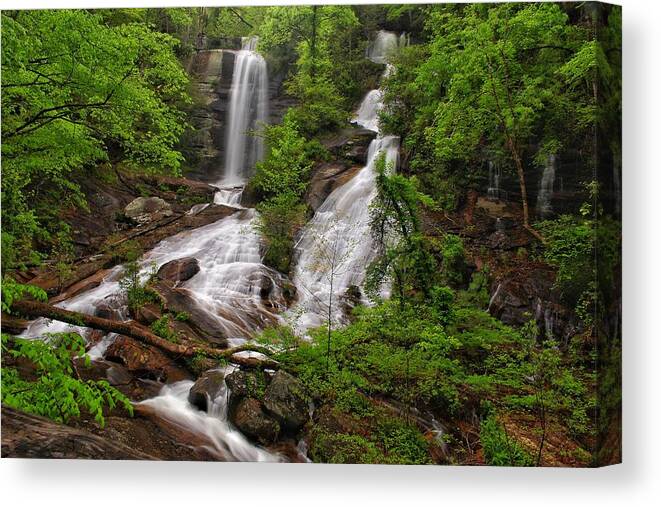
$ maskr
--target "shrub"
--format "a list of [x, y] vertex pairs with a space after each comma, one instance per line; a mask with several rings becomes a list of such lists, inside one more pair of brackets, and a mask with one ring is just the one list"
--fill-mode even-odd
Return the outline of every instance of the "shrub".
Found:
[[533, 466], [534, 462], [530, 454], [515, 441], [510, 439], [505, 429], [492, 414], [484, 420], [480, 426], [480, 438], [484, 453], [485, 460], [489, 465], [500, 466]]
[[[106, 381], [84, 381], [74, 377], [72, 358], [86, 354], [84, 340], [76, 333], [62, 333], [47, 336], [47, 341], [35, 340], [28, 340], [2, 335], [2, 352], [15, 359], [22, 358], [33, 364], [35, 368], [33, 379], [24, 378], [18, 368], [8, 366], [2, 367], [2, 403], [23, 411], [47, 417], [58, 422], [65, 423], [72, 418], [80, 416], [82, 411], [89, 413], [102, 428], [105, 423], [103, 410], [106, 406], [111, 409], [118, 405], [122, 406], [132, 415], [133, 408], [129, 400]], [[89, 364], [89, 357], [85, 355], [87, 364]]]

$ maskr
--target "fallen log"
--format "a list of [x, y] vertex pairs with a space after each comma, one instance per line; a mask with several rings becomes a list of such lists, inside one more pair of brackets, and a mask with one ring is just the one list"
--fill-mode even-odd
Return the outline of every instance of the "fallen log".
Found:
[[189, 345], [174, 343], [164, 339], [152, 333], [150, 329], [134, 321], [117, 321], [94, 316], [61, 308], [44, 303], [33, 301], [23, 300], [12, 303], [12, 310], [30, 318], [46, 318], [78, 326], [91, 328], [123, 335], [133, 338], [146, 344], [157, 347], [175, 358], [184, 358], [202, 355], [214, 358], [224, 359], [242, 366], [278, 369], [278, 363], [270, 358], [264, 359], [260, 358], [239, 356], [236, 354], [248, 351], [257, 352], [268, 356], [272, 352], [267, 348], [248, 343], [226, 349], [220, 349], [202, 345]]

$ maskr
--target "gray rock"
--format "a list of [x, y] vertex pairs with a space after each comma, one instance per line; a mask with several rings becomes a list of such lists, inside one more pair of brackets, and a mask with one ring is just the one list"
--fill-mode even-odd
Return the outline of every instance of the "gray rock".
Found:
[[[265, 374], [260, 371], [253, 371], [237, 370], [226, 376], [227, 386], [230, 392], [229, 396], [228, 405], [229, 413], [232, 414], [236, 411], [238, 404], [245, 398], [252, 398], [259, 399], [263, 398], [266, 380], [263, 376]], [[261, 378], [258, 378], [258, 374], [262, 376]]]
[[259, 400], [252, 398], [244, 398], [239, 403], [237, 407], [232, 421], [237, 428], [247, 436], [264, 444], [273, 443], [278, 437], [280, 430], [280, 426], [277, 421], [265, 413]]
[[162, 280], [167, 280], [175, 282], [185, 281], [191, 278], [200, 271], [200, 266], [197, 259], [190, 257], [184, 257], [186, 258], [177, 259], [166, 263], [160, 267], [157, 273], [157, 277]]
[[292, 431], [296, 431], [302, 427], [309, 419], [308, 404], [308, 396], [306, 395], [304, 386], [300, 381], [291, 375], [283, 371], [278, 371], [266, 389], [264, 396], [264, 408], [277, 419], [283, 428]]
[[222, 391], [224, 387], [224, 372], [217, 370], [210, 370], [203, 373], [192, 386], [189, 392], [188, 399], [191, 404], [206, 412], [210, 401], [215, 399]]
[[170, 204], [158, 197], [138, 197], [125, 206], [124, 213], [127, 217], [139, 223], [146, 223], [164, 218], [172, 215], [172, 210]]

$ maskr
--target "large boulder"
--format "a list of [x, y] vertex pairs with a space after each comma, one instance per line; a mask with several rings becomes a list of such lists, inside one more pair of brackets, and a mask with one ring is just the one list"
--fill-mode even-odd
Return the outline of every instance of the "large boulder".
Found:
[[152, 324], [157, 320], [162, 317], [162, 313], [161, 309], [158, 304], [152, 303], [148, 303], [141, 306], [135, 310], [135, 319], [139, 322], [143, 324], [148, 326]]
[[157, 348], [144, 344], [124, 335], [118, 335], [112, 344], [108, 346], [105, 355], [106, 359], [122, 365], [136, 377], [150, 379], [169, 383], [190, 378], [190, 374], [178, 366], [167, 356]]
[[191, 278], [200, 271], [199, 261], [197, 259], [190, 257], [184, 257], [186, 258], [177, 259], [166, 263], [160, 267], [157, 273], [157, 277], [162, 280], [166, 280], [174, 282], [178, 282], [185, 281]]
[[265, 390], [263, 403], [266, 410], [276, 418], [284, 429], [295, 432], [303, 426], [309, 420], [309, 399], [301, 382], [291, 375], [281, 370], [277, 372]]
[[237, 370], [226, 376], [226, 381], [229, 392], [228, 408], [230, 415], [234, 413], [240, 401], [245, 398], [253, 398], [261, 400], [264, 396], [267, 380], [263, 371], [257, 371]]
[[161, 198], [157, 197], [138, 197], [129, 203], [124, 210], [124, 215], [140, 224], [146, 223], [158, 220], [172, 215], [171, 205]]
[[335, 189], [341, 186], [355, 176], [362, 167], [359, 165], [352, 165], [342, 161], [334, 161], [330, 162], [322, 162], [314, 167], [305, 197], [306, 201], [314, 211], [316, 210]]
[[202, 374], [193, 385], [189, 391], [188, 400], [191, 404], [204, 411], [208, 410], [209, 404], [221, 394], [224, 388], [225, 382], [224, 380], [225, 376], [224, 372], [216, 369], [207, 371]]
[[232, 421], [237, 428], [248, 437], [257, 441], [263, 444], [269, 444], [274, 442], [277, 438], [280, 431], [280, 427], [277, 421], [265, 413], [259, 400], [252, 398], [244, 398], [238, 404], [233, 417]]

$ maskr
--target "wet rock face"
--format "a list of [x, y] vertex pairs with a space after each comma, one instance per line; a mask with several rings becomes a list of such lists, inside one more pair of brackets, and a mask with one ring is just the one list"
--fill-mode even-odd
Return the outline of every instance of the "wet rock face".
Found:
[[259, 400], [252, 398], [245, 398], [238, 403], [233, 420], [233, 422], [238, 429], [247, 436], [264, 444], [273, 443], [278, 437], [280, 430], [279, 423], [265, 413]]
[[251, 371], [237, 370], [226, 377], [227, 386], [230, 391], [228, 407], [230, 421], [250, 437], [263, 443], [272, 442], [281, 433], [295, 434], [309, 419], [308, 408], [308, 398], [301, 382], [289, 374], [283, 371], [269, 374], [262, 371]]
[[135, 319], [141, 323], [146, 325], [150, 325], [160, 318], [161, 318], [162, 314], [161, 310], [159, 306], [153, 303], [148, 303], [138, 308], [135, 312]]
[[230, 392], [229, 396], [228, 405], [230, 417], [234, 414], [239, 403], [242, 399], [250, 397], [258, 399], [262, 399], [264, 394], [264, 390], [266, 383], [266, 379], [263, 372], [259, 371], [253, 371], [237, 370], [227, 376], [226, 379], [227, 386]]
[[351, 179], [360, 169], [366, 165], [370, 144], [377, 134], [371, 130], [360, 128], [346, 128], [322, 141], [323, 145], [329, 150], [333, 160], [320, 163], [314, 168], [305, 198], [310, 207], [315, 210], [321, 205], [331, 192]]
[[224, 382], [225, 373], [219, 370], [210, 370], [203, 373], [193, 385], [189, 392], [188, 399], [191, 404], [203, 411], [208, 411], [209, 402], [217, 398], [221, 393], [224, 387]]
[[264, 406], [268, 412], [274, 415], [285, 429], [292, 431], [297, 431], [309, 420], [308, 403], [308, 399], [303, 384], [297, 379], [291, 375], [283, 371], [278, 371], [267, 387], [264, 396]]
[[124, 209], [125, 216], [140, 224], [156, 221], [172, 215], [172, 206], [160, 197], [138, 197], [129, 203]]
[[115, 340], [107, 349], [105, 356], [108, 361], [116, 362], [122, 365], [132, 374], [136, 377], [170, 383], [191, 378], [189, 373], [176, 365], [173, 361], [157, 348], [146, 345], [126, 336], [120, 335]]
[[539, 336], [541, 340], [551, 336], [566, 345], [569, 339], [578, 331], [579, 323], [573, 311], [560, 303], [560, 297], [553, 285], [553, 273], [547, 269], [539, 268], [529, 270], [525, 273], [510, 276], [495, 283], [492, 288], [488, 311], [505, 324], [519, 327], [534, 318], [537, 323], [540, 331]]
[[371, 141], [376, 138], [376, 133], [371, 130], [358, 127], [354, 127], [341, 130], [336, 134], [329, 138], [323, 141], [324, 146], [334, 155], [338, 158], [345, 159], [363, 166], [367, 164], [367, 158]]
[[191, 278], [200, 271], [200, 266], [197, 259], [191, 257], [187, 257], [168, 262], [161, 266], [157, 273], [157, 277], [162, 280], [166, 280], [174, 282], [179, 282], [187, 280]]

